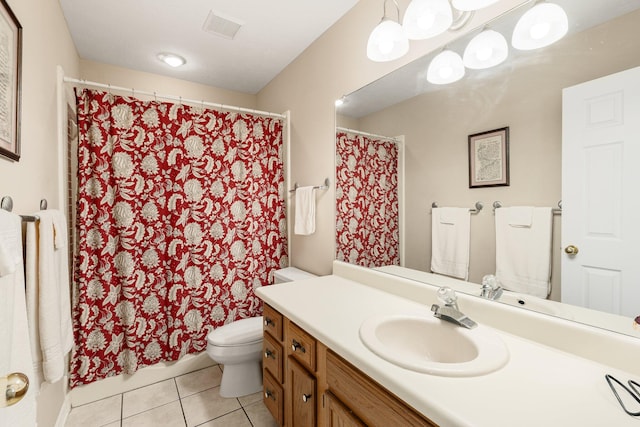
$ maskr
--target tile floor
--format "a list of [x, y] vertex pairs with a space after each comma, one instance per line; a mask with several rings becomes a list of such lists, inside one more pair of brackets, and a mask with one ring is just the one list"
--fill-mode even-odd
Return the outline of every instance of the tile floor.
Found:
[[275, 427], [276, 423], [262, 401], [262, 392], [238, 398], [224, 398], [219, 395], [219, 389], [222, 373], [221, 368], [216, 365], [114, 396], [73, 408], [68, 416], [65, 427], [137, 427], [182, 426], [193, 427], [197, 426], [208, 427]]

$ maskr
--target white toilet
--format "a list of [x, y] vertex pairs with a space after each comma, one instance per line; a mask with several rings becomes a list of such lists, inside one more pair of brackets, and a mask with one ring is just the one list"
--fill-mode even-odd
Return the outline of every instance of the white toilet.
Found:
[[[262, 316], [235, 321], [217, 328], [208, 334], [207, 354], [218, 363], [224, 365], [220, 391], [221, 397], [238, 397], [254, 393], [262, 390], [262, 366], [261, 368], [263, 336]], [[316, 276], [293, 267], [288, 267], [274, 272], [274, 283], [280, 283], [311, 278]]]

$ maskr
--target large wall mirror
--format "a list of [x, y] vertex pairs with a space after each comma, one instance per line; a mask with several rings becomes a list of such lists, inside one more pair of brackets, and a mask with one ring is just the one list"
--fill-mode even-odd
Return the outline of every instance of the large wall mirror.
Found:
[[[492, 206], [496, 200], [504, 206], [543, 206], [555, 208], [567, 195], [563, 193], [563, 89], [640, 66], [640, 38], [636, 35], [640, 20], [640, 0], [553, 0], [568, 14], [570, 30], [565, 37], [551, 46], [531, 51], [518, 51], [511, 48], [507, 60], [496, 67], [484, 70], [467, 70], [464, 78], [449, 85], [432, 85], [426, 81], [426, 70], [431, 60], [439, 51], [423, 57], [344, 97], [344, 103], [336, 109], [337, 136], [349, 133], [396, 143], [403, 160], [395, 178], [386, 175], [382, 184], [399, 192], [399, 197], [389, 205], [398, 218], [398, 243], [392, 238], [385, 239], [397, 245], [392, 251], [402, 254], [392, 263], [371, 264], [366, 266], [435, 284], [459, 284], [462, 290], [478, 296], [482, 277], [495, 272], [495, 218]], [[640, 327], [633, 319], [640, 314], [640, 298], [635, 301], [635, 313], [613, 314], [591, 308], [569, 306], [563, 298], [562, 266], [566, 243], [561, 240], [565, 211], [554, 215], [552, 220], [551, 289], [548, 299], [539, 301], [534, 298], [516, 298], [505, 302], [630, 335], [640, 337]], [[480, 201], [485, 208], [471, 216], [471, 232], [468, 282], [457, 281], [431, 274], [431, 209], [434, 202], [441, 206], [473, 207]], [[469, 135], [509, 127], [510, 182], [508, 186], [469, 188]], [[535, 2], [529, 2], [490, 22], [489, 27], [502, 33], [509, 41], [516, 21]], [[461, 54], [470, 39], [483, 29], [479, 28], [445, 46]], [[392, 152], [385, 148], [377, 153], [386, 155]], [[359, 259], [353, 252], [350, 259]], [[380, 202], [370, 212], [380, 207]]]

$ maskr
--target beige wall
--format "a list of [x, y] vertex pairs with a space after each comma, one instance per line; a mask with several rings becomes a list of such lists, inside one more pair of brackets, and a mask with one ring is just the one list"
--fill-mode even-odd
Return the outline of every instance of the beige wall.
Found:
[[190, 99], [255, 109], [257, 96], [213, 87], [174, 78], [138, 71], [123, 68], [107, 64], [86, 60], [81, 60], [80, 67], [80, 79], [100, 83], [129, 88], [136, 90]]
[[[477, 200], [483, 202], [486, 209], [471, 219], [470, 280], [479, 284], [483, 275], [495, 273], [495, 230], [491, 204], [498, 199], [505, 206], [516, 205], [555, 206], [561, 198], [562, 88], [640, 65], [640, 40], [628, 37], [640, 22], [640, 12], [635, 12], [607, 24], [565, 39], [553, 46], [527, 56], [528, 65], [515, 73], [511, 67], [480, 78], [467, 77], [459, 82], [411, 99], [361, 119], [359, 125], [361, 130], [386, 135], [406, 135], [406, 249], [406, 266], [429, 272], [431, 255], [431, 203], [437, 201], [440, 206], [473, 206]], [[510, 186], [468, 189], [468, 134], [510, 126]], [[552, 299], [560, 300], [561, 216], [554, 215]]]
[[58, 1], [10, 0], [8, 2], [23, 28], [22, 85], [21, 136], [21, 157], [19, 162], [11, 162], [0, 157], [0, 196], [9, 195], [14, 199], [14, 212], [25, 213], [34, 212], [39, 209], [40, 198], [47, 198], [51, 207], [57, 207], [59, 187], [57, 161], [58, 153], [57, 100], [57, 74], [56, 67], [60, 64], [69, 75], [78, 75], [79, 60], [59, 5]]
[[[57, 79], [57, 66], [59, 65], [70, 75], [78, 75], [79, 60], [64, 19], [58, 1], [16, 0], [8, 0], [9, 4], [23, 27], [21, 136], [21, 159], [16, 163], [0, 158], [0, 196], [10, 195], [14, 202], [14, 213], [31, 213], [39, 210], [39, 201], [43, 198], [48, 199], [50, 208], [58, 208], [58, 192], [62, 185], [58, 180], [59, 175], [58, 162]], [[65, 397], [65, 382], [62, 380], [54, 384], [44, 384], [38, 397], [38, 408], [37, 421], [40, 426], [54, 426]]]
[[[334, 159], [335, 123], [334, 100], [359, 88], [414, 59], [427, 53], [454, 37], [458, 37], [461, 33], [447, 33], [434, 39], [411, 43], [409, 54], [402, 59], [388, 63], [373, 63], [366, 58], [366, 46], [369, 33], [379, 22], [382, 16], [382, 0], [360, 0], [353, 9], [313, 44], [258, 94], [258, 108], [273, 111], [291, 110], [291, 149], [292, 159], [291, 172], [292, 180], [302, 185], [321, 184], [327, 176], [333, 183], [328, 191], [317, 193], [317, 223], [316, 234], [309, 236], [293, 236], [290, 251], [293, 265], [318, 274], [330, 274], [335, 253]], [[489, 18], [524, 2], [523, 0], [505, 0], [477, 13], [463, 32], [478, 26]], [[399, 0], [401, 12], [405, 10], [410, 0]]]

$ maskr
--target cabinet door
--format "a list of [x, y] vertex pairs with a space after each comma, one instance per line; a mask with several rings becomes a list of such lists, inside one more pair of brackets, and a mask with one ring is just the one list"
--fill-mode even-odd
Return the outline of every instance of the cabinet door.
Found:
[[324, 396], [326, 427], [365, 427], [366, 425], [362, 422], [345, 406], [331, 393], [327, 392]]
[[287, 380], [289, 387], [287, 387], [286, 397], [289, 401], [292, 417], [292, 427], [311, 427], [316, 425], [316, 379], [310, 374], [291, 357], [288, 358], [288, 376]]

